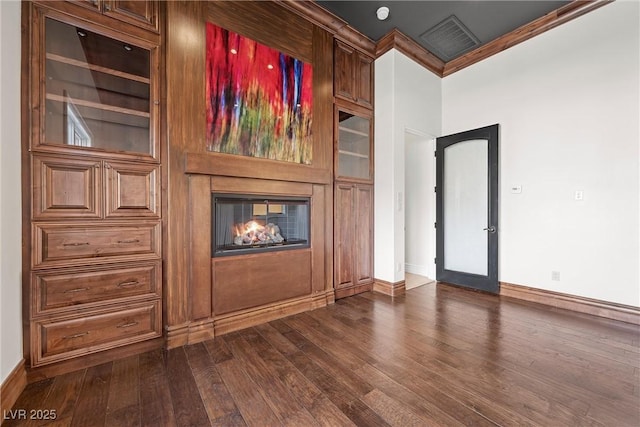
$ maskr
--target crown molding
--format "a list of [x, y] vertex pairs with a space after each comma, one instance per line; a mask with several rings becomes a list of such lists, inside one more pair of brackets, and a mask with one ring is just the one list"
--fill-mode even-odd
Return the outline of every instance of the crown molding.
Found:
[[460, 57], [446, 63], [444, 69], [442, 76], [444, 77], [494, 55], [556, 27], [603, 6], [613, 2], [613, 0], [601, 0], [589, 1], [575, 0], [575, 1], [547, 14], [540, 18], [522, 26], [513, 31], [498, 38]]
[[396, 28], [394, 28], [379, 40], [376, 45], [375, 57], [377, 58], [392, 49], [396, 49], [417, 62], [438, 76], [442, 78], [445, 65], [443, 61], [403, 33]]
[[512, 31], [509, 33], [477, 48], [468, 53], [446, 63], [444, 68], [443, 77], [445, 77], [512, 47], [565, 23], [605, 5], [613, 2], [613, 0], [579, 1], [572, 2]]
[[[440, 77], [445, 77], [534, 37], [612, 2], [615, 0], [574, 0], [574, 1], [510, 32], [460, 57], [445, 63], [432, 53], [396, 28], [384, 35], [375, 45], [375, 59], [392, 49], [398, 50]], [[299, 3], [310, 3], [308, 2], [295, 2]], [[342, 29], [343, 33], [348, 29]]]
[[396, 28], [384, 35], [377, 43], [347, 24], [345, 21], [323, 8], [314, 1], [284, 0], [272, 0], [287, 9], [331, 33], [338, 39], [373, 57], [377, 58], [392, 49], [398, 50], [440, 77], [445, 77], [494, 55], [567, 22], [610, 3], [615, 0], [576, 0], [477, 48], [460, 57], [445, 63], [435, 55]]

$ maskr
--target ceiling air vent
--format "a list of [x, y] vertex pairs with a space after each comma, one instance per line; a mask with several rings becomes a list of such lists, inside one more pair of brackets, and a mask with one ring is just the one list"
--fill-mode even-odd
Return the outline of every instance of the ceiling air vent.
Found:
[[464, 26], [456, 16], [452, 15], [421, 35], [419, 36], [425, 43], [430, 51], [441, 59], [446, 62], [452, 60], [475, 47], [480, 45], [480, 41]]

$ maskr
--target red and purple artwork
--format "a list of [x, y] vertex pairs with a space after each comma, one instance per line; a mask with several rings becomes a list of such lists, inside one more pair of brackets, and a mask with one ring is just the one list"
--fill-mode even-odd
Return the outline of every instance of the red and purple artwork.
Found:
[[207, 120], [207, 149], [211, 151], [307, 164], [312, 162], [312, 65], [207, 22], [206, 71]]

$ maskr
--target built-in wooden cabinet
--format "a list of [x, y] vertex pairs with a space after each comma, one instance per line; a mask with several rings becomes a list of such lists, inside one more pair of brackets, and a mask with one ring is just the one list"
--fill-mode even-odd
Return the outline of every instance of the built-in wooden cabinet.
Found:
[[159, 146], [160, 110], [159, 44], [157, 2], [104, 0], [93, 2], [34, 2], [29, 4], [28, 35], [29, 74], [24, 79], [28, 95], [24, 121], [25, 179], [26, 196], [23, 230], [25, 245], [24, 285], [26, 346], [31, 368], [119, 347], [162, 337], [162, 234], [160, 194], [161, 167]]
[[373, 59], [368, 55], [339, 40], [334, 40], [334, 225], [334, 279], [335, 297], [339, 298], [370, 290], [373, 286], [373, 151]]
[[373, 281], [373, 188], [370, 184], [338, 183], [335, 186], [335, 203], [336, 215], [334, 225], [334, 245], [335, 257], [334, 261], [336, 297], [348, 296], [361, 291], [369, 290]]
[[340, 41], [336, 40], [334, 46], [334, 96], [350, 101], [369, 108], [373, 108], [373, 58], [363, 53]]

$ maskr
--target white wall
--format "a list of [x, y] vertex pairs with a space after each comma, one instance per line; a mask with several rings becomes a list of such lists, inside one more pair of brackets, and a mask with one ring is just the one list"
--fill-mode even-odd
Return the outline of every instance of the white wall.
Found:
[[374, 272], [375, 278], [393, 282], [395, 277], [394, 256], [394, 249], [397, 245], [395, 231], [393, 226], [395, 217], [394, 206], [394, 195], [395, 189], [393, 165], [394, 161], [394, 117], [393, 113], [395, 100], [394, 93], [395, 88], [394, 71], [395, 56], [392, 50], [375, 60], [375, 100], [374, 135], [374, 169], [375, 173], [374, 202]]
[[405, 272], [417, 274], [433, 279], [435, 278], [435, 265], [434, 261], [436, 248], [435, 244], [436, 236], [434, 225], [435, 221], [435, 207], [436, 201], [434, 189], [435, 185], [435, 166], [434, 162], [435, 140], [432, 136], [417, 135], [411, 130], [405, 130], [405, 268]]
[[[507, 282], [640, 307], [640, 212], [639, 208], [640, 190], [639, 165], [640, 159], [640, 65], [639, 2], [622, 0], [605, 6], [443, 79], [443, 134], [449, 134], [496, 123], [500, 123], [500, 280]], [[509, 188], [514, 185], [522, 185], [522, 194], [512, 194]], [[584, 191], [584, 201], [574, 201], [575, 191]], [[551, 271], [560, 271], [560, 281], [551, 281]]]
[[0, 382], [4, 382], [7, 377], [18, 364], [22, 358], [21, 297], [21, 235], [20, 116], [20, 43], [21, 33], [20, 25], [21, 7], [19, 1], [0, 1], [0, 171]]
[[[401, 53], [392, 49], [376, 60], [375, 65], [375, 221], [374, 273], [376, 278], [394, 283], [404, 280], [405, 248], [405, 216], [404, 209], [405, 187], [405, 132], [407, 128], [421, 135], [439, 135], [441, 128], [441, 83], [439, 78]], [[425, 161], [434, 161], [431, 157]]]

